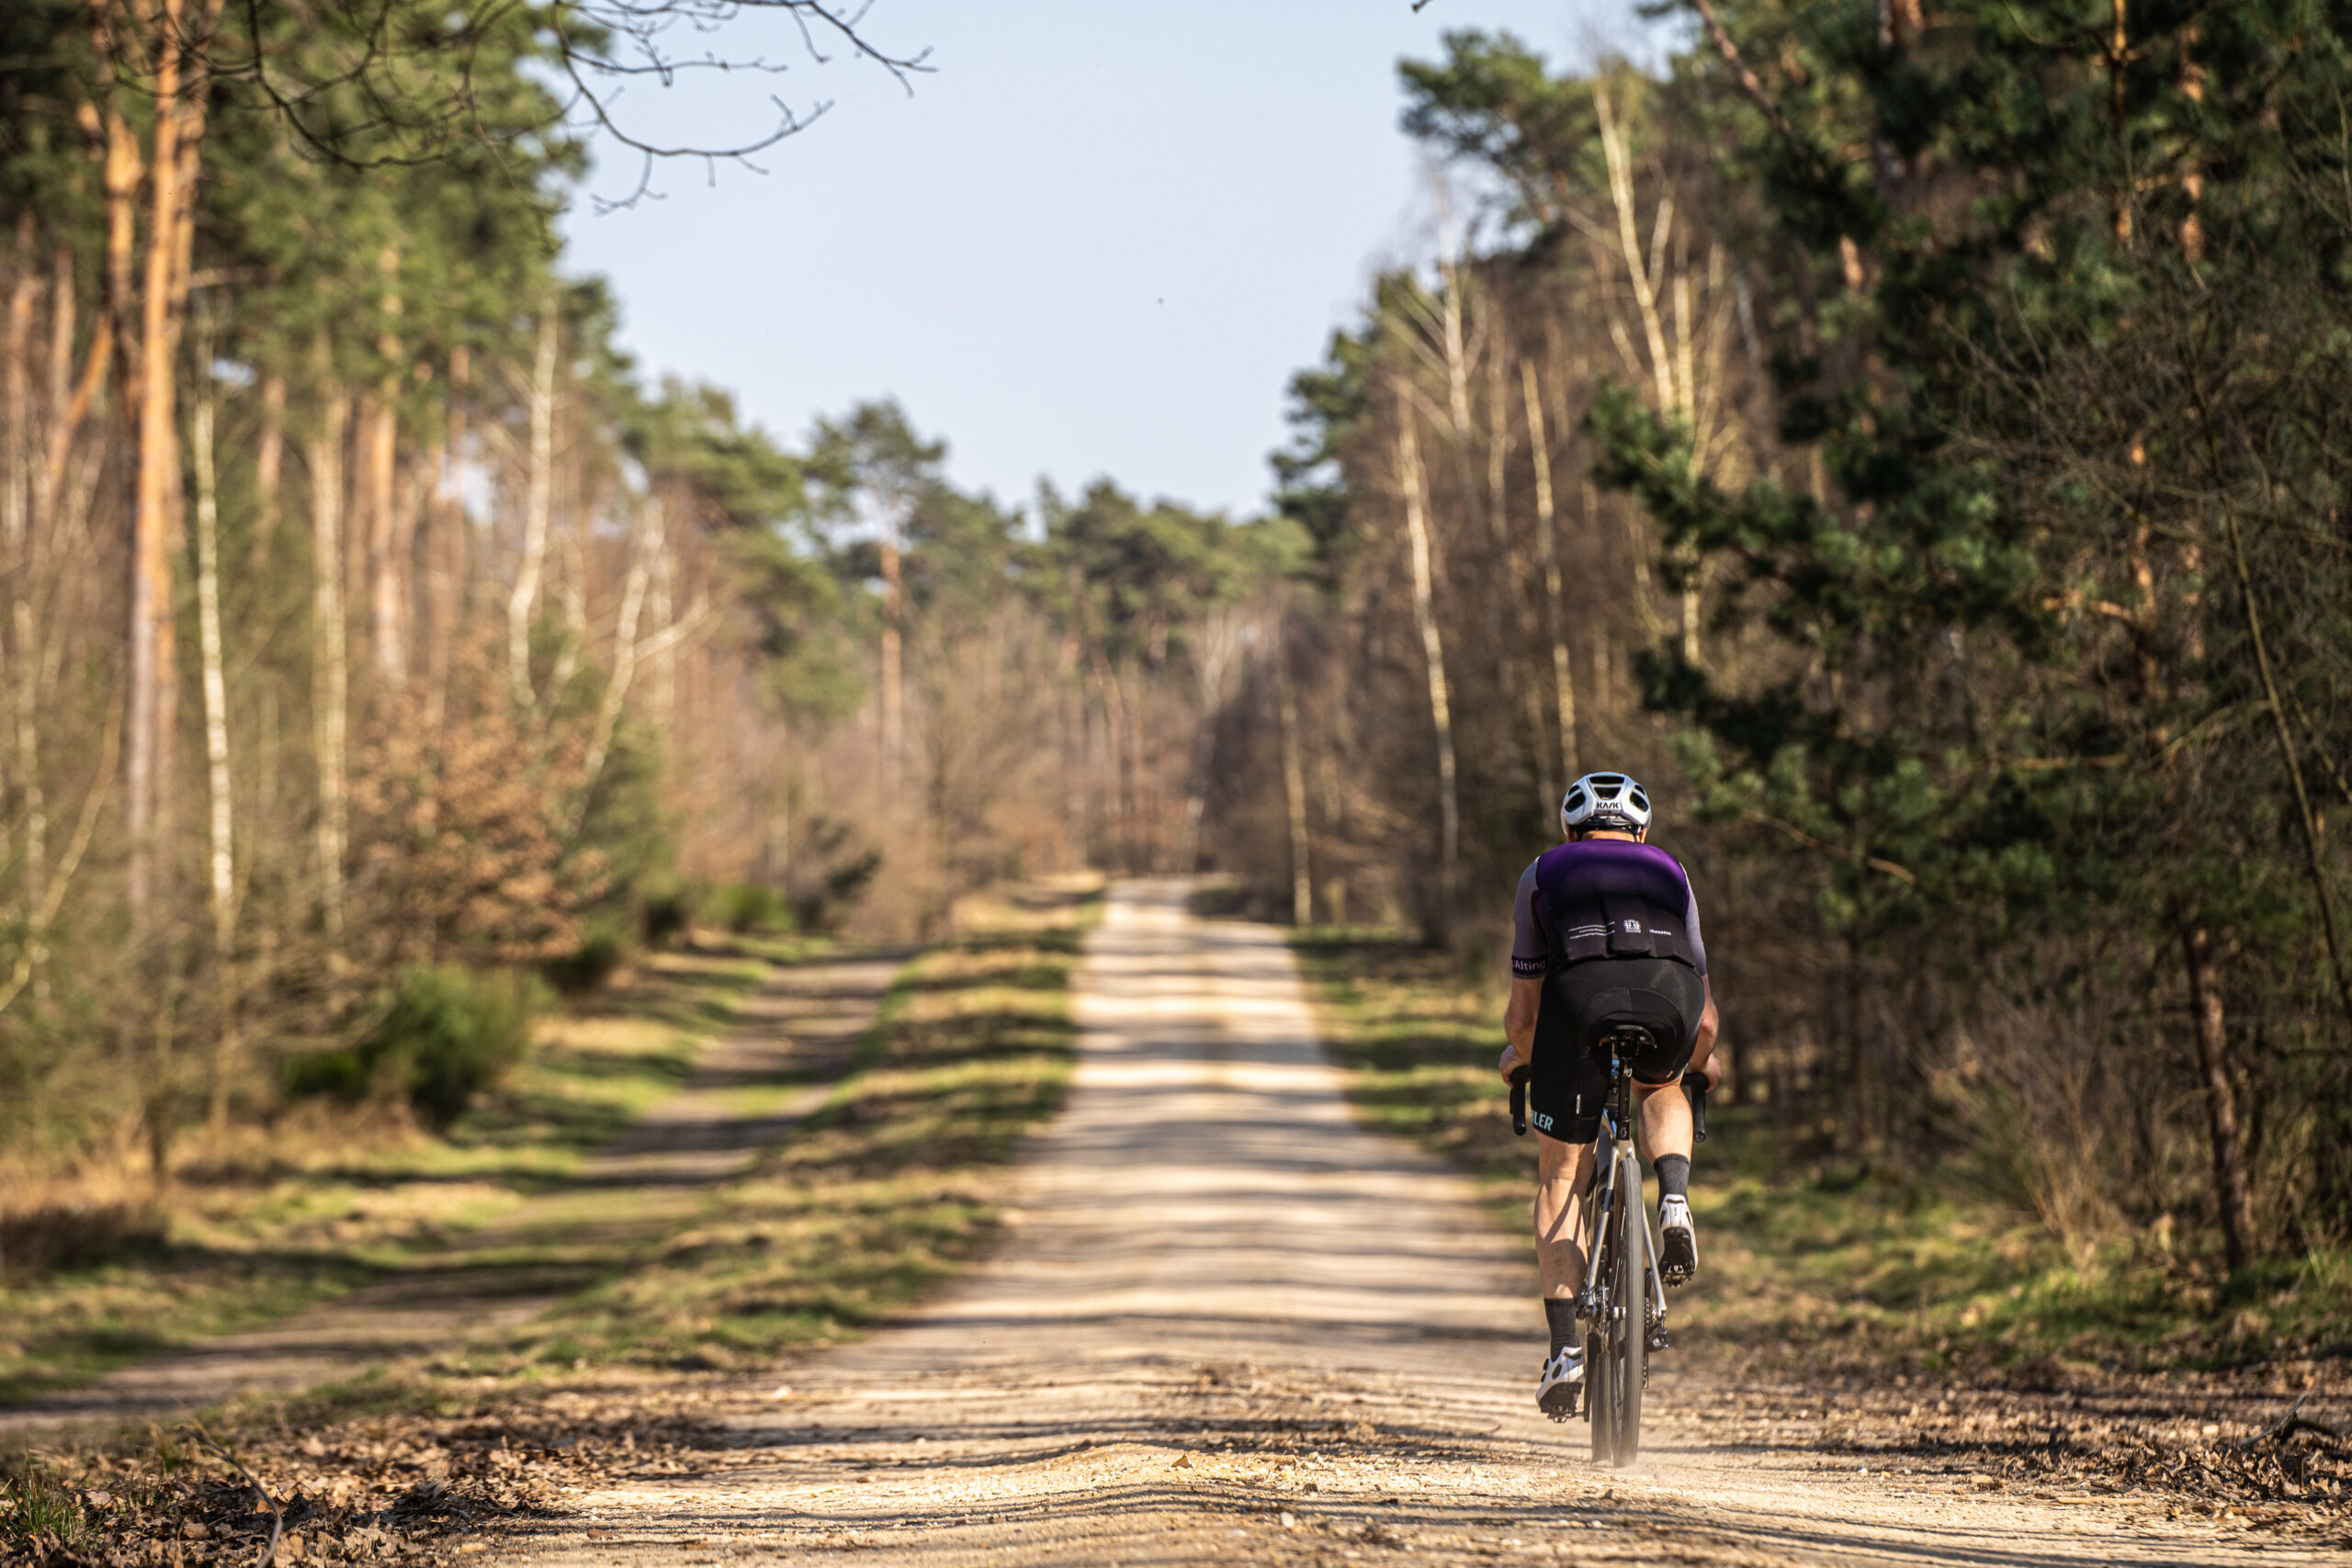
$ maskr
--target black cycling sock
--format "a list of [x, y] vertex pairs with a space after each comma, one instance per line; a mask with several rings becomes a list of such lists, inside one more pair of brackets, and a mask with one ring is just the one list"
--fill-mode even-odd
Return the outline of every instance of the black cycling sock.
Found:
[[1561, 1350], [1580, 1342], [1581, 1335], [1576, 1314], [1576, 1303], [1570, 1299], [1546, 1298], [1544, 1303], [1550, 1333], [1550, 1354], [1556, 1356]]
[[1687, 1198], [1690, 1162], [1688, 1156], [1674, 1155], [1658, 1156], [1653, 1162], [1659, 1184], [1661, 1198]]

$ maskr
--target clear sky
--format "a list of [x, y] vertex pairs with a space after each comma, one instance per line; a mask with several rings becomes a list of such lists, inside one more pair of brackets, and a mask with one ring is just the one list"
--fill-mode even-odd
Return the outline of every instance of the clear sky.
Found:
[[[866, 27], [886, 46], [933, 51], [910, 96], [878, 70], [842, 59], [816, 67], [786, 38], [764, 39], [763, 53], [793, 67], [777, 77], [698, 78], [668, 97], [640, 87], [622, 106], [632, 130], [714, 138], [755, 123], [770, 90], [796, 107], [828, 98], [835, 105], [812, 129], [758, 157], [766, 174], [673, 163], [656, 175], [662, 197], [598, 217], [583, 203], [568, 222], [573, 266], [611, 277], [625, 311], [624, 340], [650, 372], [674, 372], [731, 389], [748, 418], [797, 443], [816, 415], [895, 395], [924, 433], [947, 438], [955, 479], [1023, 502], [1042, 475], [1069, 491], [1103, 473], [1136, 491], [1244, 513], [1263, 504], [1290, 373], [1319, 359], [1331, 329], [1352, 319], [1376, 265], [1426, 254], [1430, 204], [1415, 151], [1397, 130], [1399, 57], [1435, 57], [1444, 29], [1509, 28], [1556, 62], [1585, 62], [1602, 45], [1642, 56], [1646, 34], [1625, 0], [1434, 0], [1417, 16], [1407, 0], [877, 0]], [[625, 194], [634, 171], [608, 155], [593, 189]]]

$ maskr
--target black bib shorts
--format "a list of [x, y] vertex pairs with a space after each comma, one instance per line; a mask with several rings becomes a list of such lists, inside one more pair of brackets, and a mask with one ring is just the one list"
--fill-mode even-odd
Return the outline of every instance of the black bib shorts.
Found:
[[1636, 1082], [1654, 1087], [1675, 1082], [1690, 1063], [1705, 1003], [1704, 980], [1692, 966], [1667, 958], [1600, 958], [1573, 964], [1546, 975], [1534, 1034], [1529, 1099], [1530, 1122], [1544, 1134], [1576, 1145], [1593, 1142], [1609, 1093], [1609, 1056], [1603, 1043], [1611, 1029], [1631, 1021], [1645, 1025], [1659, 1043], [1635, 1055], [1630, 1062]]

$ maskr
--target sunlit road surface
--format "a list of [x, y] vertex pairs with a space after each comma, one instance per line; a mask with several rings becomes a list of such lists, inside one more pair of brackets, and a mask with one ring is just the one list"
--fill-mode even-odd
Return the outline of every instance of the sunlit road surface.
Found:
[[739, 1444], [695, 1475], [646, 1478], [571, 1496], [571, 1513], [484, 1543], [496, 1559], [535, 1563], [856, 1561], [930, 1565], [1487, 1561], [1510, 1557], [1623, 1562], [2003, 1564], [2341, 1561], [2312, 1547], [2230, 1538], [2108, 1499], [1980, 1495], [1958, 1484], [1860, 1472], [1852, 1456], [1735, 1442], [1703, 1415], [1713, 1390], [1663, 1371], [1653, 1388], [1649, 1455], [1630, 1472], [1593, 1466], [1583, 1425], [1552, 1427], [1531, 1404], [1542, 1334], [1529, 1261], [1463, 1182], [1406, 1145], [1356, 1127], [1341, 1100], [1341, 1076], [1317, 1055], [1306, 997], [1280, 932], [1188, 916], [1181, 883], [1120, 886], [1078, 978], [1080, 1064], [1068, 1111], [1035, 1142], [1010, 1242], [932, 1306], [863, 1342], [801, 1359], [721, 1406]]

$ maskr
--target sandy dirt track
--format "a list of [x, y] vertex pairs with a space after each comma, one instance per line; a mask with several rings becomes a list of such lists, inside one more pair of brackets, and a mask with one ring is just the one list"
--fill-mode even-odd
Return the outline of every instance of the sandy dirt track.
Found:
[[1119, 886], [1078, 980], [1080, 1063], [1068, 1111], [1038, 1139], [1021, 1179], [1019, 1224], [999, 1254], [928, 1308], [863, 1343], [811, 1356], [718, 1402], [730, 1439], [684, 1473], [605, 1484], [565, 1498], [570, 1513], [459, 1549], [526, 1564], [854, 1561], [931, 1565], [1445, 1562], [1513, 1558], [1623, 1562], [1987, 1564], [2334, 1562], [2343, 1554], [2168, 1511], [2162, 1498], [2021, 1492], [1919, 1459], [1813, 1448], [1802, 1407], [1760, 1434], [1731, 1389], [1662, 1369], [1653, 1389], [1649, 1456], [1631, 1472], [1593, 1467], [1583, 1425], [1553, 1427], [1531, 1404], [1540, 1332], [1531, 1270], [1458, 1180], [1418, 1153], [1351, 1122], [1287, 948], [1272, 930], [1190, 918], [1180, 884]]

